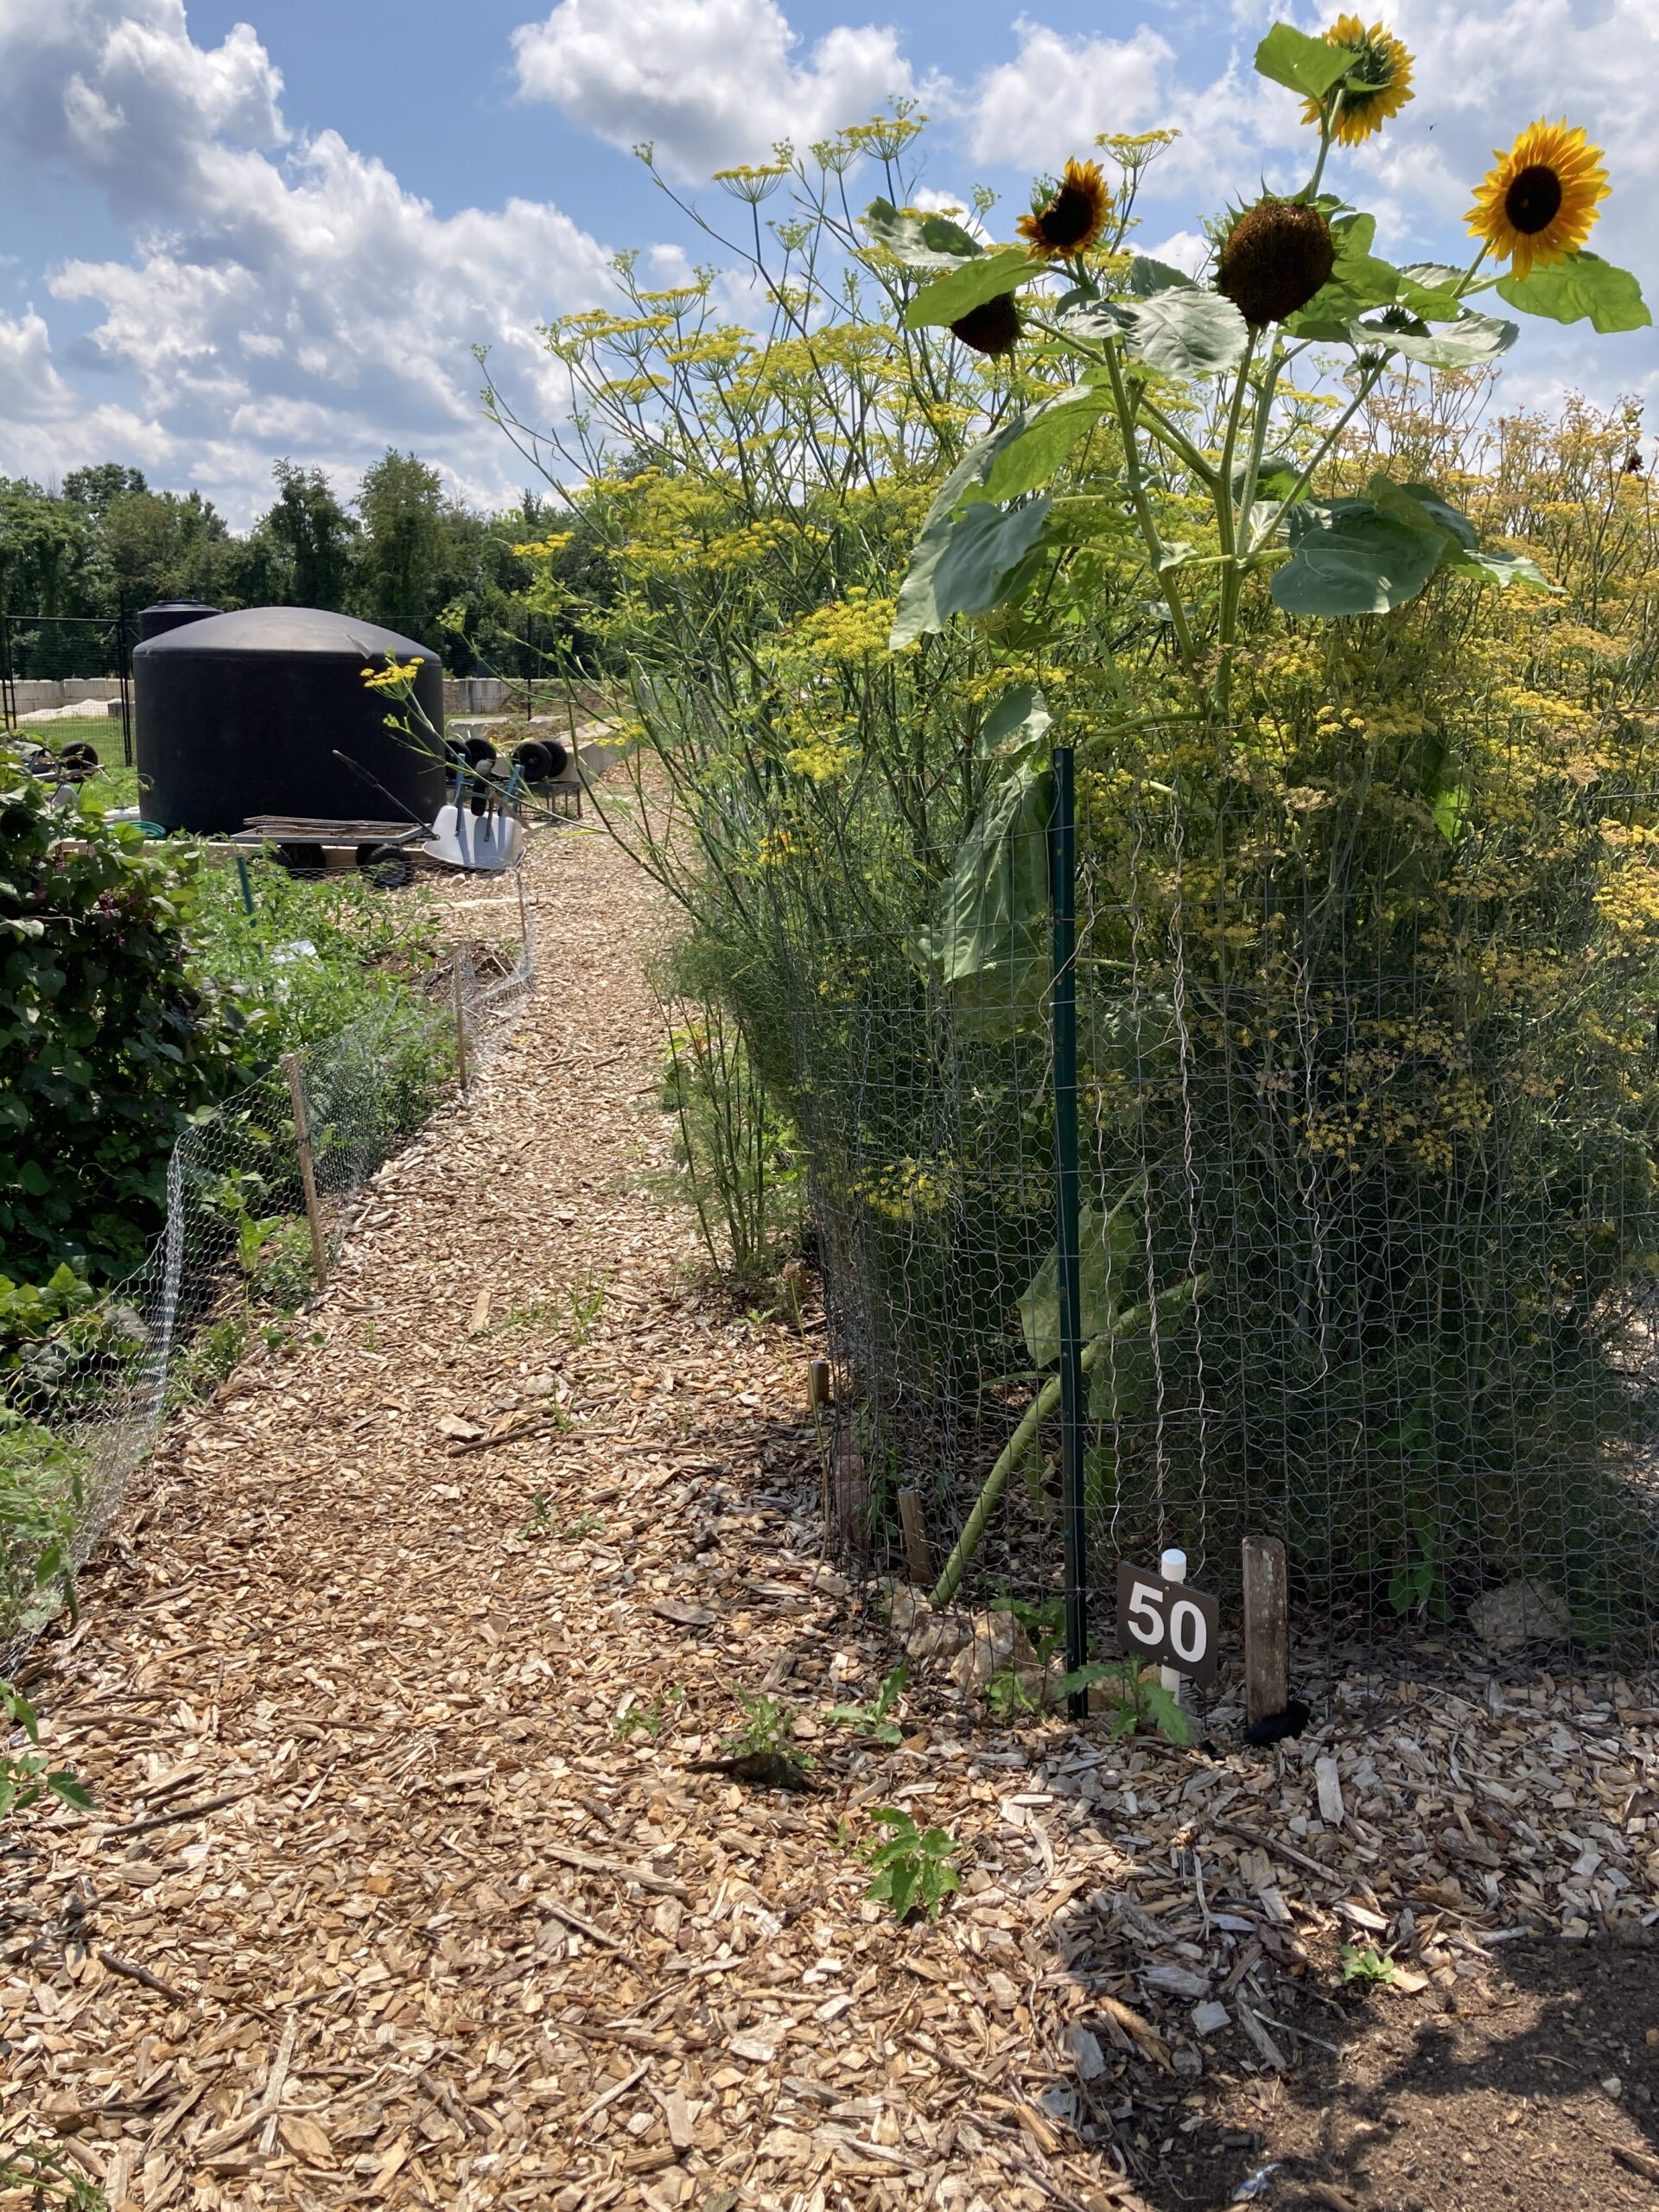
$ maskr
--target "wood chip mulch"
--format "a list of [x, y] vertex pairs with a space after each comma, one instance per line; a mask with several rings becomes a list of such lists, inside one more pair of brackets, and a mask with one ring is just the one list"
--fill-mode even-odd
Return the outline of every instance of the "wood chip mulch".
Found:
[[[98, 1810], [22, 1826], [0, 1856], [0, 2139], [59, 2137], [115, 2207], [552, 2206], [558, 2211], [1087, 2207], [1372, 2202], [1307, 2163], [1264, 2176], [1284, 2112], [1355, 2040], [1338, 1946], [1387, 1948], [1395, 1979], [1366, 2001], [1382, 2019], [1452, 2019], [1497, 1986], [1507, 1945], [1639, 1946], [1659, 1917], [1659, 1715], [1638, 1683], [1338, 1679], [1300, 1742], [1243, 1751], [1236, 1711], [1211, 1711], [1205, 1749], [1115, 1742], [1056, 1719], [998, 1730], [941, 1663], [918, 1660], [891, 1748], [828, 1721], [830, 1704], [873, 1696], [906, 1632], [820, 1557], [820, 1435], [805, 1402], [810, 1338], [700, 1285], [692, 1224], [655, 1186], [670, 1141], [655, 1099], [661, 1042], [639, 961], [670, 917], [603, 834], [583, 827], [535, 841], [541, 981], [513, 1043], [375, 1182], [336, 1276], [286, 1343], [255, 1357], [172, 1433], [86, 1582], [82, 1624], [41, 1647], [30, 1679], [51, 1751], [88, 1779]], [[900, 1927], [864, 1896], [870, 1808], [888, 1804], [951, 1830], [964, 1884], [938, 1919]], [[736, 1729], [738, 1688], [790, 1704], [817, 1789], [780, 1795], [696, 1770]], [[1655, 2126], [1639, 2060], [1599, 2101], [1610, 2172], [1639, 2190]]]

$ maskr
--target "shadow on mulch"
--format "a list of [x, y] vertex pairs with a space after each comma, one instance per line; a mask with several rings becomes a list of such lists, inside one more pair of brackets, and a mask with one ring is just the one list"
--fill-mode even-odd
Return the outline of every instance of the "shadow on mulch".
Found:
[[1281, 1980], [1277, 1996], [1283, 2021], [1340, 2053], [1299, 2040], [1294, 2068], [1265, 2092], [1241, 2082], [1173, 2152], [1143, 2169], [1140, 2185], [1162, 2208], [1214, 2208], [1236, 2202], [1241, 2178], [1261, 2176], [1252, 2202], [1272, 2212], [1542, 2212], [1565, 2208], [1653, 2208], [1659, 2200], [1659, 1947], [1540, 1941], [1506, 1945], [1494, 1970], [1445, 1994], [1455, 2009], [1429, 2010], [1440, 1992], [1409, 1999], [1380, 1992], [1335, 2000]]

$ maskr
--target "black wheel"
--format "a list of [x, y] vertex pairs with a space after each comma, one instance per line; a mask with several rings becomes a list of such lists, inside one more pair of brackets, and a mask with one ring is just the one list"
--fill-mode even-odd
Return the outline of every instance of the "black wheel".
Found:
[[563, 776], [569, 765], [569, 756], [566, 747], [556, 739], [529, 740], [516, 747], [512, 759], [527, 781], [531, 783], [556, 780]]
[[414, 871], [413, 864], [404, 852], [395, 845], [379, 844], [358, 849], [357, 861], [359, 868], [368, 880], [382, 889], [390, 890], [404, 887], [412, 880]]
[[282, 865], [292, 874], [321, 876], [326, 870], [325, 856], [321, 844], [310, 842], [286, 842], [277, 845], [277, 854]]

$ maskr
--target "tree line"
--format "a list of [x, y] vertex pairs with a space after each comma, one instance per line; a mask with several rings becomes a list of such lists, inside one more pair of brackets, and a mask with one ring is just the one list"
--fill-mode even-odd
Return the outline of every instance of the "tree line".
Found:
[[107, 674], [114, 668], [114, 624], [144, 607], [173, 597], [200, 600], [223, 609], [264, 604], [312, 605], [379, 623], [439, 652], [449, 671], [523, 677], [588, 661], [587, 641], [544, 610], [528, 607], [519, 596], [542, 573], [514, 549], [547, 536], [557, 519], [550, 503], [527, 491], [518, 507], [499, 514], [480, 513], [446, 493], [438, 471], [412, 454], [390, 449], [365, 472], [356, 497], [343, 502], [321, 469], [280, 458], [273, 464], [274, 500], [249, 531], [236, 533], [201, 493], [152, 489], [141, 471], [112, 461], [74, 470], [54, 491], [28, 480], [0, 478], [0, 610], [6, 613], [13, 674], [22, 678]]

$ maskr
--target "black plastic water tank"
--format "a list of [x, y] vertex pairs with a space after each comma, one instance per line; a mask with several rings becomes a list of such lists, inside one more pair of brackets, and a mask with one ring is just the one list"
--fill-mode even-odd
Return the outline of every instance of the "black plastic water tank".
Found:
[[143, 814], [166, 827], [207, 834], [234, 832], [251, 816], [283, 814], [322, 818], [432, 819], [445, 798], [442, 754], [410, 712], [416, 742], [384, 726], [396, 702], [365, 686], [363, 670], [416, 660], [415, 695], [433, 727], [442, 732], [442, 669], [435, 654], [401, 636], [361, 620], [311, 608], [262, 607], [213, 615], [141, 643], [133, 652], [138, 775]]
[[181, 600], [157, 602], [141, 610], [137, 616], [137, 640], [142, 643], [175, 629], [217, 614], [220, 610], [206, 603]]

